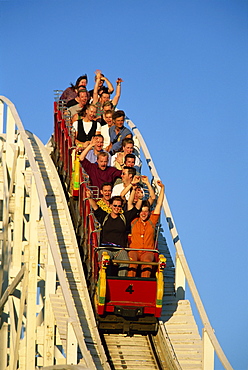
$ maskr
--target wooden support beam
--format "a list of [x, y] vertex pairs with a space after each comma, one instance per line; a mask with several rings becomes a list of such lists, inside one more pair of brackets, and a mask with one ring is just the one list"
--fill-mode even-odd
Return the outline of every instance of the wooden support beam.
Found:
[[203, 328], [202, 336], [203, 340], [203, 357], [202, 362], [203, 366], [202, 369], [205, 370], [214, 370], [214, 348], [209, 336], [207, 330]]
[[76, 365], [77, 363], [77, 345], [78, 343], [76, 338], [75, 333], [70, 321], [68, 321], [67, 326], [67, 338], [66, 359], [66, 363], [70, 365]]
[[181, 261], [177, 253], [176, 254], [176, 260], [175, 279], [175, 286], [176, 296], [177, 300], [181, 300], [185, 299], [185, 289], [186, 281], [184, 272]]
[[11, 358], [12, 366], [14, 366], [9, 368], [15, 370], [17, 369], [17, 363], [19, 355], [19, 349], [21, 333], [23, 318], [25, 307], [25, 301], [27, 293], [28, 287], [28, 271], [26, 268], [23, 280], [22, 292], [21, 295], [19, 311], [17, 327], [15, 342], [14, 350], [13, 363]]
[[40, 208], [36, 186], [34, 181], [32, 181], [31, 188], [31, 202], [29, 222], [29, 235], [27, 249], [27, 258], [29, 274], [27, 298], [26, 297], [27, 310], [26, 314], [27, 318], [26, 333], [26, 344], [27, 352], [29, 359], [26, 363], [26, 370], [35, 369], [36, 339], [36, 309], [37, 287], [38, 259], [38, 223], [40, 215]]
[[18, 284], [19, 284], [23, 277], [26, 269], [26, 267], [24, 264], [21, 269], [16, 276], [10, 285], [5, 291], [0, 300], [0, 312], [2, 311], [4, 306], [7, 301], [9, 296], [12, 295]]
[[55, 334], [55, 320], [50, 298], [50, 294], [55, 294], [56, 284], [56, 270], [53, 262], [53, 258], [48, 244], [47, 246], [47, 259], [45, 269], [46, 276], [45, 279], [45, 286], [44, 309], [44, 317], [43, 334], [44, 338], [43, 343], [43, 366], [48, 366], [53, 365], [54, 356], [55, 356], [54, 350]]
[[8, 324], [7, 322], [3, 322], [1, 327], [0, 334], [0, 369], [6, 369], [7, 365], [7, 357], [8, 339]]

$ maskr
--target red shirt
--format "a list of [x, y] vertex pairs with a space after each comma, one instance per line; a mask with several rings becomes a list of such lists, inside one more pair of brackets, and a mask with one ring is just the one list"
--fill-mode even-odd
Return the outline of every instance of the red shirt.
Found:
[[88, 174], [90, 178], [91, 184], [94, 186], [98, 186], [99, 190], [104, 182], [109, 182], [114, 183], [117, 177], [121, 177], [122, 170], [119, 170], [114, 167], [108, 166], [107, 166], [105, 170], [101, 170], [98, 166], [98, 164], [89, 162], [86, 158], [81, 163], [85, 170]]

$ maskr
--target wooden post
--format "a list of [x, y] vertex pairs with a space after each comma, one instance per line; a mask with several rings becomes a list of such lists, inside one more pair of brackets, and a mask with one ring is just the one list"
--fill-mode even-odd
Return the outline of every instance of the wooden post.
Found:
[[177, 253], [176, 254], [176, 259], [175, 278], [175, 288], [177, 300], [181, 300], [185, 299], [185, 275], [183, 270], [182, 265]]
[[72, 365], [77, 364], [77, 350], [78, 344], [77, 346], [77, 341], [74, 330], [72, 326], [70, 321], [68, 321], [67, 326], [67, 339], [66, 358], [66, 362], [68, 365]]
[[31, 203], [30, 208], [29, 231], [29, 243], [27, 247], [28, 249], [28, 271], [29, 269], [28, 289], [26, 303], [27, 301], [27, 314], [26, 337], [26, 344], [28, 360], [26, 363], [26, 370], [35, 369], [36, 339], [36, 308], [37, 286], [37, 279], [38, 257], [38, 241], [37, 232], [39, 217], [40, 208], [38, 196], [35, 183], [34, 178], [32, 178], [31, 191], [31, 197], [30, 195]]
[[21, 146], [19, 156], [17, 157], [17, 161], [15, 177], [15, 182], [14, 205], [14, 213], [13, 218], [14, 222], [13, 237], [13, 250], [11, 268], [10, 276], [13, 277], [17, 274], [21, 267], [23, 247], [22, 245], [23, 237], [23, 225], [24, 203], [24, 180], [25, 162], [25, 158], [23, 154], [24, 149], [21, 141]]
[[54, 355], [54, 343], [55, 339], [54, 336], [55, 335], [54, 331], [55, 323], [53, 311], [50, 298], [50, 294], [54, 294], [56, 286], [56, 270], [53, 261], [53, 259], [49, 244], [47, 242], [47, 258], [45, 270], [46, 274], [45, 281], [45, 286], [44, 309], [44, 329], [43, 360], [44, 361], [43, 366], [49, 366], [53, 365]]
[[202, 360], [203, 365], [202, 369], [205, 370], [214, 370], [214, 348], [211, 342], [208, 334], [206, 329], [204, 327], [202, 336], [203, 342], [203, 362]]
[[13, 149], [13, 145], [15, 141], [15, 121], [9, 106], [8, 105], [7, 112], [7, 117], [6, 136], [6, 160], [9, 173], [11, 173], [12, 169], [14, 154]]
[[0, 369], [6, 369], [7, 367], [7, 357], [8, 339], [8, 324], [7, 322], [3, 322], [2, 325], [0, 332]]

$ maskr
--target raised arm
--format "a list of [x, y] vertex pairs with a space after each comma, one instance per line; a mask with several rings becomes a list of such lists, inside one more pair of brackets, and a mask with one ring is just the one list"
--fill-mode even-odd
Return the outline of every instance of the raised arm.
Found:
[[118, 78], [116, 82], [117, 84], [116, 89], [116, 93], [113, 99], [112, 100], [113, 105], [116, 107], [119, 101], [121, 94], [121, 83], [124, 81], [120, 78]]
[[98, 70], [94, 73], [96, 73], [96, 79], [93, 92], [93, 100], [92, 104], [96, 104], [98, 101], [98, 93], [99, 85], [101, 78], [101, 72], [102, 71]]
[[[130, 210], [134, 207], [133, 202], [135, 194], [135, 187], [133, 187], [129, 198], [127, 204], [127, 210]], [[136, 209], [140, 210], [142, 203], [142, 197], [139, 197], [139, 198], [136, 203], [135, 206]]]
[[86, 196], [89, 201], [91, 206], [93, 210], [97, 210], [98, 208], [98, 206], [94, 199], [93, 200], [92, 195], [90, 189], [87, 188], [86, 191]]
[[124, 153], [122, 152], [121, 152], [117, 153], [117, 154], [114, 161], [112, 165], [118, 169], [122, 170], [124, 165]]
[[154, 214], [160, 214], [163, 201], [164, 195], [164, 185], [159, 179], [157, 182], [158, 187], [159, 185], [161, 189], [160, 188], [160, 193], [157, 200], [157, 203], [154, 210]]
[[154, 190], [149, 181], [148, 177], [146, 176], [141, 176], [142, 181], [147, 187], [149, 192], [149, 196], [148, 201], [151, 206], [156, 198]]
[[71, 123], [73, 124], [74, 122], [78, 120], [78, 113], [77, 113], [73, 115], [71, 119]]
[[107, 78], [102, 76], [101, 79], [105, 81], [107, 85], [108, 89], [108, 93], [111, 94], [114, 90], [114, 88], [112, 84]]
[[[126, 199], [125, 196], [132, 187], [132, 184], [131, 183], [125, 187], [120, 194], [120, 196], [123, 198], [121, 199]], [[131, 196], [132, 195], [130, 195], [129, 200]], [[134, 200], [134, 195], [133, 198]], [[132, 201], [133, 203], [133, 200]]]
[[[92, 138], [89, 144], [81, 153], [79, 157], [79, 160], [82, 161], [84, 160], [89, 151], [93, 148], [95, 144], [97, 139], [96, 137], [92, 137]], [[77, 147], [77, 152], [81, 151], [80, 146], [78, 149]]]
[[[121, 197], [125, 197], [126, 193], [132, 188], [132, 190], [127, 203], [127, 210], [128, 210], [132, 209], [134, 205], [133, 204], [135, 193], [136, 187], [140, 180], [140, 176], [136, 175], [135, 175], [132, 181], [128, 186], [124, 188], [120, 195]], [[140, 209], [143, 197], [142, 197], [136, 202], [135, 207], [138, 209]]]

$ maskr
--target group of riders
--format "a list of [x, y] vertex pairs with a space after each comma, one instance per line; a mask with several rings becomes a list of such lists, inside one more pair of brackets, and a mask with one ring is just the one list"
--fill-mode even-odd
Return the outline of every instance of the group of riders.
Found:
[[[100, 193], [100, 199], [95, 199], [89, 186], [86, 192], [86, 196], [89, 200], [92, 209], [97, 220], [101, 225], [101, 233], [100, 238], [101, 246], [97, 255], [100, 261], [104, 251], [112, 258], [120, 260], [118, 271], [118, 276], [124, 276], [133, 277], [137, 276], [137, 269], [141, 277], [147, 278], [151, 276], [152, 268], [151, 262], [155, 259], [155, 244], [156, 226], [159, 220], [164, 194], [164, 184], [158, 179], [157, 184], [160, 190], [154, 207], [156, 196], [147, 176], [141, 176], [141, 162], [134, 148], [133, 134], [125, 125], [125, 111], [116, 109], [121, 93], [122, 78], [117, 78], [115, 95], [111, 100], [111, 95], [114, 91], [113, 85], [98, 69], [95, 73], [95, 84], [93, 90], [87, 90], [88, 79], [87, 75], [80, 76], [77, 81], [63, 92], [60, 98], [70, 119], [76, 149], [81, 165], [89, 177], [90, 185], [99, 187]], [[147, 188], [150, 196], [146, 197], [143, 188]], [[139, 272], [137, 261], [143, 262]], [[129, 265], [124, 261], [130, 261]]]

